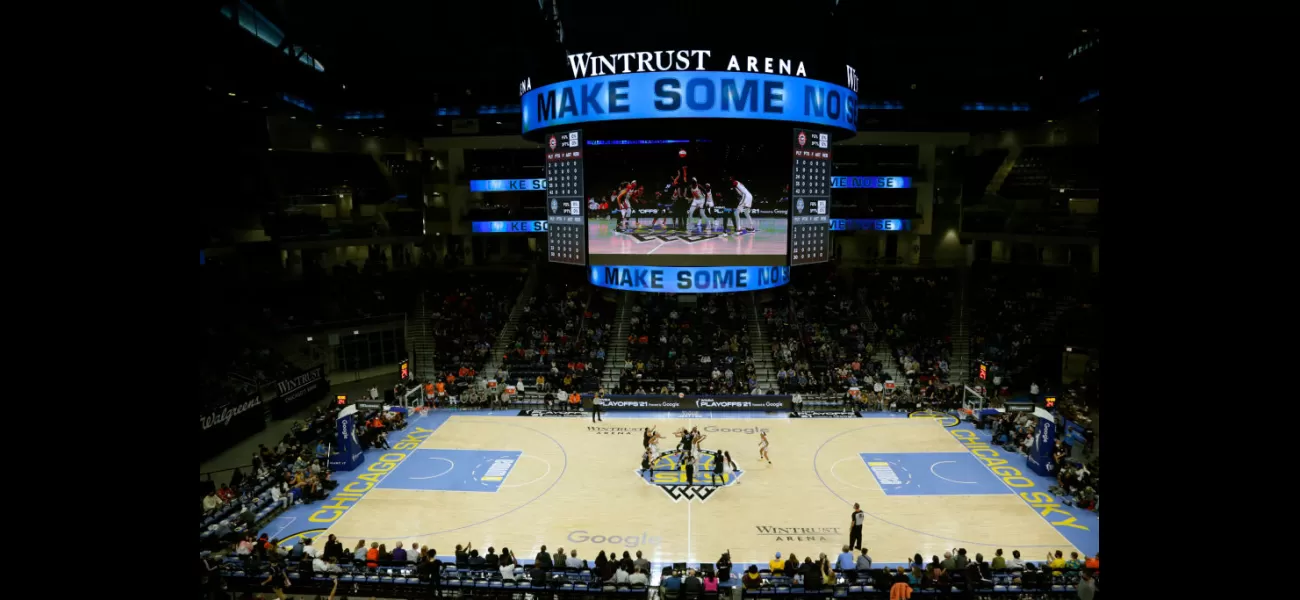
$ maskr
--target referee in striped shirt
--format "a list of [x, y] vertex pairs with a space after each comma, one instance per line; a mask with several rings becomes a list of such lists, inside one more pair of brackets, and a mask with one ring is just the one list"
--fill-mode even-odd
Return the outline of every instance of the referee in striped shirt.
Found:
[[849, 545], [849, 549], [862, 549], [862, 529], [865, 517], [865, 513], [860, 508], [859, 504], [855, 503], [853, 512], [851, 515], [851, 525]]

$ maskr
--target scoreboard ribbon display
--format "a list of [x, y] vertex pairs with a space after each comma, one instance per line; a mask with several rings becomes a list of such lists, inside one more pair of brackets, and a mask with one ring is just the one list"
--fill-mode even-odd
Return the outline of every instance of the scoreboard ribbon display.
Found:
[[817, 127], [856, 131], [857, 93], [843, 86], [801, 77], [760, 73], [718, 71], [633, 73], [590, 77], [538, 87], [525, 93], [522, 98], [522, 133], [551, 127], [620, 120], [689, 118], [762, 120], [807, 123]]
[[792, 213], [791, 222], [790, 255], [792, 266], [827, 262], [829, 258], [829, 209], [831, 197], [831, 176], [832, 158], [831, 141], [829, 133], [797, 128], [793, 134], [793, 168], [791, 184]]
[[554, 133], [546, 137], [545, 155], [548, 228], [548, 258], [550, 262], [586, 266], [586, 227], [584, 213], [583, 135], [581, 130]]
[[596, 286], [628, 291], [670, 293], [724, 293], [762, 290], [788, 284], [790, 276], [789, 267], [663, 267], [641, 266], [591, 266], [589, 280]]

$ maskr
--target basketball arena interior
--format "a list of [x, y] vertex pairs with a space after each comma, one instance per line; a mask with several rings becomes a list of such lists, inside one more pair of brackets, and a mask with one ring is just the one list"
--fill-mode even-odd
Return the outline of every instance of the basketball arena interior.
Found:
[[606, 2], [574, 0], [361, 3], [237, 0], [216, 3], [201, 22], [210, 159], [201, 207], [200, 598], [409, 598], [739, 600], [743, 598], [1095, 598], [1099, 588], [1100, 234], [1100, 34], [1096, 15], [1070, 4], [929, 5], [837, 0]]

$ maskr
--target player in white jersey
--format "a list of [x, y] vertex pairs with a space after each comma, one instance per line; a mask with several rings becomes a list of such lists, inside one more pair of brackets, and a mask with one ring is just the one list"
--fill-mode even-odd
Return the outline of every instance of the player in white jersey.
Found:
[[705, 196], [703, 191], [697, 182], [692, 182], [690, 190], [692, 200], [688, 212], [688, 231], [694, 229], [696, 225], [694, 220], [697, 212], [700, 220], [698, 224], [701, 231], [707, 221], [707, 217], [704, 211], [705, 201]]
[[626, 181], [619, 186], [616, 196], [618, 211], [620, 215], [619, 224], [617, 230], [626, 232], [630, 224], [629, 219], [631, 212], [631, 197], [632, 193]]
[[755, 232], [755, 221], [752, 215], [753, 196], [744, 184], [732, 177], [731, 182], [740, 198], [736, 211], [738, 217], [745, 219], [741, 222], [749, 232]]
[[715, 203], [711, 184], [706, 183], [704, 186], [704, 194], [705, 198], [704, 209], [704, 213], [708, 219], [709, 232], [715, 231], [718, 223], [717, 214], [715, 211]]

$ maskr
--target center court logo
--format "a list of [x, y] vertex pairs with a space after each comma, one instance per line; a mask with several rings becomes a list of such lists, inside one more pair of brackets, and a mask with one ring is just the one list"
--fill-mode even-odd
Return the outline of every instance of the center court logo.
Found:
[[763, 536], [773, 536], [775, 542], [824, 542], [833, 541], [842, 538], [841, 528], [835, 527], [798, 527], [763, 525], [756, 525], [756, 535]]
[[676, 451], [662, 453], [651, 465], [651, 471], [646, 473], [639, 469], [633, 472], [643, 481], [664, 491], [675, 503], [683, 500], [704, 502], [718, 491], [735, 483], [743, 474], [743, 470], [725, 471], [714, 480], [714, 459], [712, 454], [707, 452], [700, 455], [696, 461], [692, 479], [688, 480], [686, 472], [682, 464], [682, 454]]

